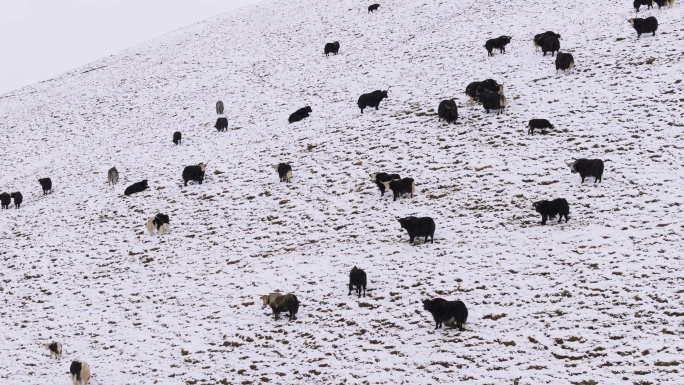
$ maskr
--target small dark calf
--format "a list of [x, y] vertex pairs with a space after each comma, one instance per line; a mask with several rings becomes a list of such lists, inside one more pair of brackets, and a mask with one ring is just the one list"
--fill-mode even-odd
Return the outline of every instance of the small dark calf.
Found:
[[216, 122], [215, 124], [215, 128], [216, 128], [218, 132], [223, 132], [227, 130], [228, 126], [228, 119], [225, 117], [219, 117]]
[[566, 75], [575, 65], [573, 56], [569, 53], [561, 53], [559, 52], [556, 56], [555, 64], [557, 72], [562, 69]]
[[375, 182], [381, 192], [381, 196], [384, 196], [385, 191], [390, 189], [389, 184], [393, 181], [399, 180], [402, 178], [397, 174], [378, 173], [374, 174], [371, 174], [371, 180]]
[[444, 100], [439, 103], [438, 109], [438, 116], [439, 120], [446, 119], [447, 124], [452, 123], [456, 123], [458, 116], [458, 110], [456, 104], [454, 100]]
[[349, 290], [348, 295], [350, 295], [355, 285], [356, 287], [356, 292], [358, 295], [358, 297], [361, 297], [361, 291], [363, 288], [363, 296], [366, 297], [366, 290], [367, 280], [366, 273], [362, 269], [358, 269], [356, 266], [350, 271]]
[[423, 236], [425, 237], [424, 242], [426, 243], [429, 235], [431, 239], [431, 243], [434, 243], [435, 224], [432, 218], [428, 217], [415, 217], [412, 216], [408, 217], [399, 219], [399, 221], [401, 228], [406, 229], [408, 233], [410, 238], [409, 242], [414, 244], [414, 238]]
[[368, 13], [373, 12], [378, 9], [380, 5], [378, 4], [373, 4], [368, 7]]
[[326, 43], [325, 47], [324, 48], [324, 53], [326, 57], [331, 53], [337, 55], [340, 47], [340, 45], [338, 41], [336, 41], [332, 43]]
[[409, 194], [412, 199], [415, 191], [415, 184], [413, 178], [404, 178], [399, 180], [394, 180], [389, 183], [389, 188], [393, 193], [394, 201], [402, 194]]
[[133, 194], [141, 192], [149, 188], [147, 179], [142, 181], [138, 182], [131, 185], [126, 188], [124, 192], [124, 195], [129, 196]]
[[655, 36], [655, 33], [658, 27], [658, 22], [656, 18], [651, 16], [644, 19], [640, 18], [633, 18], [628, 20], [629, 22], [637, 32], [638, 38], [640, 38], [640, 35], [644, 33], [652, 33], [652, 36]]
[[553, 218], [555, 215], [559, 215], [559, 224], [564, 216], [567, 224], [568, 219], [569, 209], [568, 201], [563, 198], [559, 198], [552, 201], [542, 200], [543, 201], [534, 202], [533, 206], [537, 212], [541, 214], [542, 218], [541, 225], [545, 225], [549, 217]]
[[582, 158], [575, 161], [569, 164], [572, 173], [579, 173], [581, 177], [581, 183], [583, 183], [586, 177], [592, 176], [595, 177], [595, 184], [598, 180], [599, 184], [602, 180], [602, 176], [604, 169], [604, 162], [600, 159], [586, 159]]
[[285, 163], [280, 163], [276, 165], [273, 165], [274, 169], [279, 173], [280, 182], [286, 181], [284, 182], [289, 183], [292, 177], [292, 169], [290, 165]]
[[454, 323], [459, 329], [461, 331], [465, 330], [463, 325], [466, 323], [468, 315], [468, 311], [465, 305], [462, 301], [448, 301], [441, 298], [437, 298], [432, 300], [423, 300], [423, 308], [431, 313], [436, 323], [435, 330], [442, 327], [443, 323]]
[[173, 143], [177, 145], [181, 144], [182, 136], [181, 132], [177, 131], [173, 133]]
[[202, 185], [205, 174], [205, 169], [207, 164], [201, 163], [196, 165], [186, 166], [182, 173], [182, 178], [184, 182], [184, 186], [187, 186], [188, 181], [195, 181]]
[[309, 117], [309, 113], [312, 113], [312, 110], [310, 106], [306, 106], [306, 107], [298, 109], [298, 110], [291, 114], [288, 120], [289, 123], [291, 123], [299, 121], [307, 117]]
[[505, 46], [509, 43], [512, 38], [511, 36], [500, 36], [500, 37], [492, 39], [487, 40], [484, 46], [488, 52], [488, 56], [493, 56], [492, 49], [499, 49], [501, 53], [505, 53]]
[[17, 209], [19, 209], [21, 204], [23, 200], [23, 197], [21, 193], [19, 192], [15, 192], [10, 194], [10, 197], [13, 198], [15, 207]]
[[362, 94], [359, 98], [357, 104], [360, 109], [362, 114], [365, 107], [374, 107], [377, 111], [380, 103], [383, 99], [388, 97], [388, 91], [375, 90], [375, 91], [366, 94]]
[[535, 129], [539, 129], [543, 135], [547, 133], [545, 130], [547, 128], [553, 129], [554, 127], [548, 120], [544, 119], [531, 119], [528, 124], [528, 134], [533, 135]]
[[38, 180], [42, 187], [44, 195], [46, 195], [49, 193], [51, 194], [52, 187], [52, 183], [50, 178], [42, 178]]
[[2, 193], [1, 195], [0, 193], [0, 207], [3, 209], [9, 209], [9, 206], [12, 200], [10, 194], [6, 193]]
[[633, 5], [635, 9], [636, 12], [639, 12], [640, 6], [647, 6], [649, 10], [650, 9], [652, 8], [652, 1], [654, 0], [634, 0]]

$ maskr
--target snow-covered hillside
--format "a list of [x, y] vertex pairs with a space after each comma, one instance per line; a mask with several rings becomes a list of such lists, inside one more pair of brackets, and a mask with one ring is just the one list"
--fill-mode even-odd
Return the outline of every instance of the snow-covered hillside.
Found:
[[[635, 16], [630, 1], [390, 1], [369, 15], [364, 1], [269, 0], [177, 31], [45, 82], [0, 96], [0, 191], [24, 193], [23, 208], [0, 211], [1, 384], [68, 384], [69, 361], [78, 357], [91, 364], [92, 384], [341, 384], [681, 384], [684, 357], [682, 167], [684, 5], [639, 12], [659, 18], [657, 35], [637, 37], [626, 18]], [[465, 301], [470, 313], [466, 330], [438, 329], [420, 301], [436, 297]], [[468, 83], [489, 78], [504, 82], [509, 105], [500, 116], [468, 103], [463, 91]], [[569, 75], [555, 74], [554, 58], [534, 52], [531, 37], [548, 29], [562, 34], [561, 51], [573, 53], [577, 68]], [[381, 195], [367, 175], [377, 171], [395, 172], [417, 181], [417, 196], [395, 201]], [[270, 311], [261, 309], [259, 295], [275, 291], [296, 293], [301, 303], [297, 321], [274, 320]], [[431, 216], [437, 224], [435, 243], [411, 245], [396, 219], [408, 215]], [[570, 203], [570, 222], [540, 226], [532, 201], [565, 197]], [[605, 159], [606, 169], [601, 185], [571, 173], [565, 162], [578, 157]], [[368, 297], [347, 296], [348, 273], [354, 265], [363, 268], [369, 276]], [[184, 166], [209, 160], [206, 183], [182, 187], [180, 175]], [[456, 98], [461, 117], [455, 126], [437, 121], [436, 107], [444, 98]], [[361, 115], [355, 104], [359, 94], [389, 87], [389, 98]], [[171, 234], [148, 236], [144, 220], [159, 211], [171, 216]], [[514, 36], [505, 53], [487, 58], [484, 40], [504, 34]], [[526, 135], [528, 119], [548, 118], [557, 128], [547, 135]], [[216, 133], [214, 103], [223, 99], [232, 130]], [[294, 171], [293, 184], [280, 183], [271, 164], [289, 161]], [[54, 340], [64, 344], [64, 360], [51, 360], [42, 344]], [[151, 190], [124, 198], [124, 187], [147, 178]], [[312, 117], [288, 125], [288, 114], [310, 104]], [[115, 165], [121, 174], [120, 185], [107, 186], [106, 171]], [[54, 193], [43, 197], [37, 178], [51, 177]], [[340, 55], [324, 57], [323, 44], [339, 40]], [[182, 131], [185, 143], [175, 147], [170, 139], [174, 131]]]

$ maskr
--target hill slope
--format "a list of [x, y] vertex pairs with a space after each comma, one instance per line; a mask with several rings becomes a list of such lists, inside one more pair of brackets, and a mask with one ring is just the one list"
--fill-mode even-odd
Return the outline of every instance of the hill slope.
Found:
[[[0, 212], [0, 265], [4, 351], [0, 379], [8, 383], [67, 383], [68, 363], [77, 356], [90, 363], [94, 384], [148, 383], [412, 383], [623, 384], [678, 383], [682, 353], [682, 239], [684, 220], [681, 214], [683, 95], [682, 6], [638, 13], [656, 16], [661, 24], [656, 36], [639, 38], [625, 20], [634, 13], [626, 1], [557, 3], [493, 1], [427, 2], [397, 0], [369, 15], [358, 1], [316, 2], [274, 0], [216, 17], [30, 87], [0, 97], [0, 190], [24, 192], [24, 207]], [[464, 300], [470, 313], [466, 331], [438, 330], [420, 300], [434, 297]], [[504, 82], [509, 105], [500, 116], [468, 103], [463, 91], [469, 82], [489, 78]], [[554, 58], [533, 52], [531, 36], [547, 29], [562, 33], [561, 49], [574, 55], [577, 68], [569, 75], [555, 74]], [[417, 196], [396, 201], [380, 196], [367, 174], [380, 171], [395, 172], [417, 180]], [[276, 321], [261, 307], [258, 296], [277, 290], [296, 293], [302, 305], [296, 322]], [[395, 219], [409, 215], [432, 216], [438, 225], [434, 244], [411, 245]], [[541, 226], [531, 202], [564, 196], [570, 203], [570, 222]], [[577, 157], [602, 158], [607, 163], [602, 184], [581, 183], [564, 162]], [[370, 276], [367, 298], [347, 296], [347, 273], [357, 265]], [[179, 177], [184, 166], [209, 160], [206, 183], [183, 187]], [[360, 94], [392, 86], [379, 109], [360, 114], [355, 102]], [[171, 233], [160, 237], [146, 234], [144, 220], [158, 211], [171, 215]], [[455, 126], [436, 121], [436, 106], [444, 98], [456, 98], [461, 117]], [[483, 41], [504, 34], [514, 36], [505, 53], [487, 58]], [[232, 131], [218, 134], [213, 128], [215, 101], [224, 100]], [[546, 136], [527, 136], [526, 124], [530, 118], [548, 118], [557, 128]], [[60, 340], [67, 352], [61, 364], [49, 359], [41, 343]], [[271, 164], [288, 161], [294, 169], [293, 184], [279, 183]], [[124, 198], [124, 187], [145, 178], [151, 190]], [[313, 116], [289, 125], [287, 115], [308, 104]], [[123, 179], [115, 188], [106, 185], [106, 170], [116, 165]], [[36, 179], [50, 176], [55, 193], [43, 197]], [[340, 40], [340, 55], [324, 57], [323, 44]], [[174, 147], [170, 135], [181, 130], [185, 143]]]

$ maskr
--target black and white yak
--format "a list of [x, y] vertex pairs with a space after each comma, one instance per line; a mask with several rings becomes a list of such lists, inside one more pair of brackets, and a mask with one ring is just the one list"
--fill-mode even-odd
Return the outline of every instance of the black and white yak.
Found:
[[290, 165], [286, 163], [278, 163], [280, 164], [273, 165], [273, 167], [278, 173], [279, 174], [280, 182], [283, 182], [290, 183], [292, 176], [292, 169]]
[[154, 216], [149, 218], [146, 222], [146, 227], [150, 235], [153, 235], [155, 230], [161, 235], [170, 231], [170, 219], [168, 215], [159, 213]]
[[541, 134], [545, 134], [548, 132], [544, 129], [550, 128], [548, 129], [553, 129], [554, 127], [548, 120], [544, 119], [531, 119], [528, 124], [528, 134], [533, 136], [535, 128], [540, 130]]
[[89, 366], [86, 362], [79, 360], [75, 360], [70, 364], [70, 369], [71, 379], [74, 385], [87, 385], [90, 377], [90, 370]]
[[581, 183], [583, 183], [586, 177], [595, 177], [594, 183], [602, 181], [602, 176], [604, 169], [604, 162], [600, 159], [578, 159], [568, 164], [570, 167], [572, 173], [579, 173], [581, 177]]
[[205, 175], [206, 167], [208, 163], [200, 163], [196, 165], [186, 166], [182, 173], [182, 178], [184, 182], [184, 186], [187, 186], [188, 181], [194, 181], [202, 185]]
[[54, 357], [59, 360], [61, 359], [62, 350], [62, 346], [60, 342], [53, 342], [46, 344], [44, 344], [44, 346], [50, 353], [50, 358]]
[[399, 174], [376, 173], [369, 175], [371, 176], [371, 180], [375, 182], [381, 192], [381, 196], [384, 196], [385, 191], [389, 190], [390, 188], [389, 186], [390, 182], [400, 180], [401, 178]]

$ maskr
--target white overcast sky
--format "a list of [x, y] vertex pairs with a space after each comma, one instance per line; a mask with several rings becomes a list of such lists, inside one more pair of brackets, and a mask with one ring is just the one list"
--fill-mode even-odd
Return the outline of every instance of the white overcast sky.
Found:
[[7, 92], [54, 77], [66, 71], [120, 51], [179, 28], [260, 0], [0, 0], [0, 95]]

